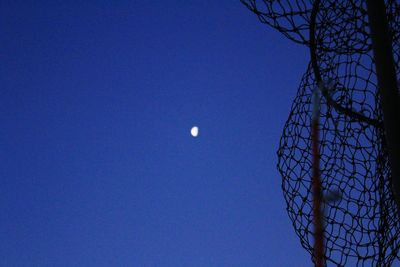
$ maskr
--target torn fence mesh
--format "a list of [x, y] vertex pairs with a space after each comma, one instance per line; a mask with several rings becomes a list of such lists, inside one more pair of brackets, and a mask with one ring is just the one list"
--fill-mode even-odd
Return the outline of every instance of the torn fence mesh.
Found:
[[[321, 97], [320, 114], [320, 170], [324, 200], [323, 208], [324, 220], [325, 260], [328, 265], [351, 266], [389, 266], [395, 261], [400, 260], [398, 254], [400, 246], [400, 218], [391, 188], [390, 172], [382, 122], [382, 114], [378, 91], [365, 1], [321, 1], [315, 22], [316, 54], [321, 77], [325, 83], [329, 97], [339, 106], [358, 113], [377, 124], [361, 121], [338, 110], [326, 102], [328, 98]], [[282, 176], [282, 187], [287, 206], [287, 211], [303, 247], [313, 255], [312, 165], [311, 136], [311, 122], [313, 109], [312, 94], [317, 83], [310, 63], [303, 76], [282, 134], [278, 151], [278, 168]], [[260, 21], [276, 29], [292, 40], [300, 44], [310, 46], [309, 34], [313, 1], [288, 0], [284, 1], [266, 0], [241, 0], [245, 5], [259, 17]], [[393, 54], [398, 78], [400, 69], [400, 5], [398, 1], [386, 1], [386, 11], [392, 38]]]

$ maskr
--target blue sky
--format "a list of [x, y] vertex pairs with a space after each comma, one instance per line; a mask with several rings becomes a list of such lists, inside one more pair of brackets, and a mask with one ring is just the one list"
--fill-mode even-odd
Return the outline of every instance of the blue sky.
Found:
[[[1, 175], [0, 198], [1, 215], [0, 226], [0, 265], [5, 266], [309, 266], [311, 262], [295, 234], [286, 212], [276, 165], [276, 152], [281, 132], [302, 75], [308, 63], [308, 51], [263, 24], [238, 1], [84, 1], [2, 1], [0, 5], [0, 48], [1, 66], [0, 117]], [[190, 136], [190, 127], [198, 125], [201, 131], [197, 139]]]

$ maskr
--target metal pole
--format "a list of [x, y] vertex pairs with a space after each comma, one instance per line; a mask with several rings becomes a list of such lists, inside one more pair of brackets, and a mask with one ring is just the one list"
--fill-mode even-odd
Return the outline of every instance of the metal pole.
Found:
[[378, 81], [379, 92], [383, 113], [385, 136], [391, 169], [393, 191], [399, 208], [400, 206], [400, 120], [400, 115], [399, 96], [397, 86], [395, 67], [393, 57], [392, 47], [388, 24], [387, 20], [385, 4], [384, 0], [366, 0], [367, 4], [369, 24], [371, 32], [372, 44]]
[[313, 202], [314, 236], [314, 251], [315, 267], [324, 267], [324, 247], [323, 224], [323, 216], [321, 208], [322, 206], [322, 188], [319, 168], [320, 168], [319, 139], [319, 104], [320, 100], [319, 95], [319, 88], [315, 87], [313, 95], [313, 105], [312, 128], [311, 136], [312, 140], [312, 152], [313, 156], [312, 173]]

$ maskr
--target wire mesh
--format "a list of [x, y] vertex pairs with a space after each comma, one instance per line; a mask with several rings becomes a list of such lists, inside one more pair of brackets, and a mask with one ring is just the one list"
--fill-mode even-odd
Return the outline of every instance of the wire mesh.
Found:
[[[382, 124], [382, 113], [372, 52], [365, 1], [352, 0], [344, 1], [326, 1], [322, 0], [315, 21], [315, 50], [319, 71], [328, 97], [321, 98], [320, 123], [320, 168], [324, 200], [323, 204], [325, 249], [324, 257], [327, 265], [348, 266], [390, 266], [395, 261], [400, 259], [398, 255], [400, 247], [400, 218], [391, 188], [390, 169]], [[278, 168], [282, 178], [282, 187], [289, 217], [303, 247], [313, 256], [312, 163], [311, 141], [312, 93], [318, 84], [311, 62], [303, 76], [282, 134], [278, 151]], [[314, 1], [296, 0], [242, 0], [241, 2], [257, 15], [261, 22], [273, 27], [295, 42], [310, 47], [311, 15]], [[393, 48], [393, 54], [398, 78], [400, 70], [400, 6], [398, 1], [385, 1]], [[360, 116], [356, 117], [342, 110], [348, 110]], [[333, 102], [342, 109], [335, 108]], [[363, 117], [368, 120], [362, 120], [358, 118]]]

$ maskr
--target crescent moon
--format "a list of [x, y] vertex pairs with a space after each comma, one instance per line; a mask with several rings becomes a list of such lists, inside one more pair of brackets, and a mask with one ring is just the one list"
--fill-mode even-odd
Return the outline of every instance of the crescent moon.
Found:
[[195, 126], [191, 128], [191, 134], [193, 137], [197, 137], [199, 133], [199, 128], [196, 126]]

